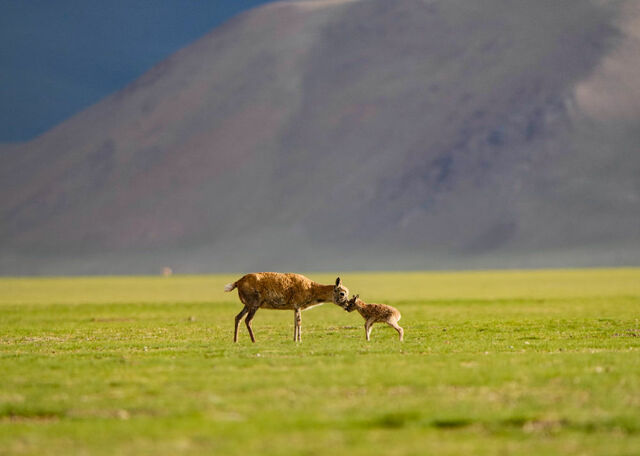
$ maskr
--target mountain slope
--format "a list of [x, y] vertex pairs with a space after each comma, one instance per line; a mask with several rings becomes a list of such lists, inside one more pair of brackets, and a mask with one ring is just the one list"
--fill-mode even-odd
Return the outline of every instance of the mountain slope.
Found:
[[[612, 70], [620, 78], [640, 63], [638, 39], [628, 21], [640, 16], [632, 4], [568, 1], [512, 2], [493, 0], [477, 4], [460, 1], [326, 1], [280, 2], [241, 15], [163, 62], [133, 84], [31, 142], [1, 151], [0, 208], [0, 273], [154, 272], [167, 263], [182, 271], [285, 269], [610, 265], [640, 262], [639, 99], [631, 96], [640, 86], [632, 77], [624, 87], [608, 84]], [[620, 112], [602, 107], [618, 106], [621, 98], [629, 105]]]

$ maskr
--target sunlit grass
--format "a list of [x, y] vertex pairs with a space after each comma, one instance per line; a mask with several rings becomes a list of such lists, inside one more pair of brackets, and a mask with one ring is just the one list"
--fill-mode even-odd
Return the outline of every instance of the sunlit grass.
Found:
[[[259, 310], [253, 323], [258, 342], [252, 345], [242, 325], [239, 344], [232, 344], [233, 318], [240, 308], [236, 293], [222, 293], [223, 285], [239, 276], [207, 276], [155, 278], [0, 279], [0, 454], [150, 454], [199, 453], [230, 454], [448, 454], [508, 453], [549, 454], [635, 454], [640, 446], [640, 269], [511, 272], [343, 274], [344, 283], [366, 300], [390, 303], [402, 311], [406, 342], [400, 343], [393, 329], [375, 325], [370, 343], [365, 342], [362, 318], [328, 304], [303, 313], [303, 343], [293, 343], [293, 312]], [[336, 275], [309, 274], [313, 279], [330, 284]]]

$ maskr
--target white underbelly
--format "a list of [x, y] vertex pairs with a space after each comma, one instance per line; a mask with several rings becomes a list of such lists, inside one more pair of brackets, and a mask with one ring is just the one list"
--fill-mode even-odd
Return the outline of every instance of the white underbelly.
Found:
[[310, 309], [314, 307], [320, 306], [324, 304], [324, 302], [320, 302], [322, 303], [316, 303], [304, 308], [305, 309], [301, 309], [304, 310], [302, 311]]

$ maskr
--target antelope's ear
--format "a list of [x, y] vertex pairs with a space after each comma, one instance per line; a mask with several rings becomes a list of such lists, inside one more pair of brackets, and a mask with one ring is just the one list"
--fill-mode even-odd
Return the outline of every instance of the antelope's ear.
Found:
[[337, 287], [341, 285], [341, 281], [340, 277], [337, 277], [335, 284], [336, 288]]
[[355, 300], [359, 299], [359, 294], [355, 294], [357, 295], [353, 295], [353, 299]]

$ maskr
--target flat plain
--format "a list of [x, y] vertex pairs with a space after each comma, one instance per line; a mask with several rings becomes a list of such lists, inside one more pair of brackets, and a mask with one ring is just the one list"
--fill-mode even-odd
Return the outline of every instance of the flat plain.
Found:
[[[258, 310], [253, 325], [258, 343], [252, 344], [242, 324], [239, 343], [232, 344], [233, 318], [241, 308], [236, 292], [223, 293], [223, 286], [240, 275], [150, 277], [0, 278], [0, 454], [312, 454], [389, 455], [420, 454], [640, 454], [640, 269], [524, 271], [341, 273], [344, 284], [366, 301], [389, 303], [401, 311], [406, 340], [401, 344], [392, 328], [375, 324], [370, 343], [365, 341], [362, 317], [329, 303], [303, 312], [302, 343], [293, 343], [293, 311]], [[336, 275], [306, 274], [321, 283], [333, 283]]]

